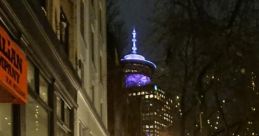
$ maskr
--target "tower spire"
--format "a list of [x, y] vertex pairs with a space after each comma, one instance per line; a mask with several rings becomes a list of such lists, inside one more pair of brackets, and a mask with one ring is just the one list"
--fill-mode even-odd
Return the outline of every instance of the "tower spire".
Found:
[[135, 54], [137, 53], [136, 40], [137, 42], [136, 37], [136, 32], [134, 27], [132, 34], [133, 38], [132, 39], [133, 44], [132, 49], [132, 53]]

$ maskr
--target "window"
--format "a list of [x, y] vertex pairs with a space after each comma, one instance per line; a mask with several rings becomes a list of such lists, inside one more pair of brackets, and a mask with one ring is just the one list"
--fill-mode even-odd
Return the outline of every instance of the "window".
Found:
[[99, 77], [100, 75], [99, 79], [100, 77], [100, 82], [102, 82], [102, 78], [103, 74], [102, 69], [103, 71], [103, 67], [102, 64], [103, 66], [102, 61], [102, 57], [100, 55], [99, 59], [100, 65], [100, 70]]
[[41, 72], [30, 62], [29, 61], [27, 76], [28, 84], [31, 89], [35, 94], [36, 95], [40, 97], [42, 101], [43, 100], [47, 105], [48, 103], [48, 96], [49, 92], [48, 90], [49, 84], [46, 79], [42, 76], [43, 75], [39, 73]]
[[79, 66], [81, 71], [80, 75], [81, 77], [81, 84], [85, 83], [84, 82], [84, 62], [83, 64], [81, 60], [79, 60]]
[[57, 131], [57, 136], [72, 136], [72, 135], [68, 130], [67, 132], [64, 128], [60, 127], [59, 127]]
[[100, 6], [99, 11], [99, 22], [98, 20], [99, 24], [99, 31], [101, 35], [102, 33], [102, 11]]
[[92, 98], [93, 104], [95, 100], [95, 96], [94, 87], [93, 84], [91, 88], [92, 92]]
[[58, 13], [56, 9], [54, 12], [54, 30], [58, 39], [60, 40], [60, 32], [58, 18]]
[[60, 17], [60, 25], [59, 23], [60, 27], [60, 42], [64, 45], [64, 49], [67, 54], [69, 53], [69, 24], [66, 16], [62, 9], [61, 8]]
[[91, 3], [94, 8], [94, 4], [95, 6], [94, 0], [91, 0]]
[[14, 135], [12, 133], [13, 122], [12, 115], [12, 105], [10, 104], [0, 103], [0, 136], [10, 136]]
[[82, 123], [81, 121], [79, 124], [79, 136], [88, 136], [86, 135], [87, 133], [87, 129]]
[[81, 59], [78, 59], [77, 55], [76, 57], [76, 70], [78, 75], [81, 80], [81, 86], [84, 82], [84, 64]]
[[48, 136], [49, 126], [48, 114], [46, 110], [40, 105], [39, 105], [37, 101], [36, 101], [31, 97], [30, 96], [28, 102], [26, 105], [26, 136]]
[[41, 7], [41, 8], [45, 15], [47, 15], [47, 0], [39, 0]]
[[42, 100], [46, 103], [48, 104], [48, 84], [46, 80], [40, 75], [39, 80], [39, 95]]
[[56, 112], [58, 119], [62, 120], [62, 113], [63, 101], [58, 97], [56, 97], [57, 101], [56, 100], [57, 104], [56, 102], [57, 108], [56, 109], [57, 111]]
[[65, 124], [69, 127], [72, 127], [72, 121], [71, 123], [72, 116], [72, 112], [71, 108], [68, 107], [68, 105], [64, 105], [64, 120]]
[[81, 34], [84, 40], [85, 36], [85, 34], [84, 33], [85, 27], [84, 22], [85, 24], [84, 20], [85, 16], [84, 11], [84, 5], [85, 7], [84, 2], [85, 1], [81, 0], [80, 7], [80, 28]]
[[95, 45], [94, 40], [94, 33], [95, 32], [91, 31], [90, 36], [90, 42], [91, 50], [91, 54], [92, 62], [94, 62], [94, 50], [95, 52], [94, 47], [94, 43]]
[[27, 79], [29, 87], [33, 90], [35, 90], [35, 68], [33, 64], [32, 63], [31, 64], [29, 60], [28, 62], [28, 66]]
[[25, 135], [28, 136], [49, 136], [49, 112], [47, 111], [48, 107], [48, 103], [49, 97], [48, 99], [49, 93], [49, 84], [47, 81], [40, 72], [40, 70], [35, 67], [30, 61], [28, 64], [28, 71], [27, 76], [28, 84], [30, 88], [30, 93], [31, 95], [29, 96], [27, 104], [25, 106], [25, 116], [26, 122], [25, 120], [26, 125], [25, 130], [26, 128]]
[[103, 118], [103, 103], [101, 101], [100, 108], [100, 114], [102, 120]]
[[59, 97], [55, 97], [57, 98], [56, 105], [57, 103], [57, 109], [56, 114], [57, 112], [58, 121], [57, 123], [59, 127], [58, 128], [57, 133], [58, 135], [56, 136], [71, 136], [72, 132], [73, 124], [73, 111], [64, 100]]

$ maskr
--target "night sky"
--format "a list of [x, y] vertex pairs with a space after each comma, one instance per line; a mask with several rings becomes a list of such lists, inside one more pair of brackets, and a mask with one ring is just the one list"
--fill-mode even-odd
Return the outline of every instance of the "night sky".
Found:
[[154, 44], [148, 40], [147, 40], [153, 30], [152, 24], [150, 20], [151, 19], [154, 12], [154, 0], [120, 0], [120, 14], [121, 18], [125, 23], [125, 29], [128, 34], [129, 34], [128, 45], [125, 45], [125, 47], [122, 54], [126, 54], [129, 53], [131, 46], [131, 33], [134, 26], [137, 32], [137, 39], [138, 53], [143, 55], [146, 58], [155, 62], [160, 62], [164, 59], [163, 52], [163, 46]]

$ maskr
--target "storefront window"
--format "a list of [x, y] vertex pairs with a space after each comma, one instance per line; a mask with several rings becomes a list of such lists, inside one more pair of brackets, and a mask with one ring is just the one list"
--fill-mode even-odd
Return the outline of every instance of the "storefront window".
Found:
[[0, 136], [12, 136], [12, 111], [11, 104], [6, 104], [0, 103]]
[[28, 102], [26, 106], [26, 136], [48, 136], [49, 125], [48, 120], [48, 114], [46, 110], [41, 106], [32, 98], [30, 97]]

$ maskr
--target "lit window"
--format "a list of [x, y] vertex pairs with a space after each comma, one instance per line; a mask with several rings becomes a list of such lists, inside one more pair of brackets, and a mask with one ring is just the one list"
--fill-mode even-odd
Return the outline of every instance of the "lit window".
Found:
[[26, 105], [26, 132], [25, 130], [26, 134], [24, 135], [29, 136], [48, 136], [48, 125], [49, 127], [48, 113], [45, 109], [36, 102], [33, 98], [29, 97], [28, 103]]
[[1, 136], [3, 135], [4, 136], [10, 136], [14, 135], [12, 133], [13, 129], [12, 131], [13, 126], [12, 111], [12, 106], [11, 104], [1, 103], [0, 104], [0, 125], [1, 123], [0, 128], [0, 132]]

